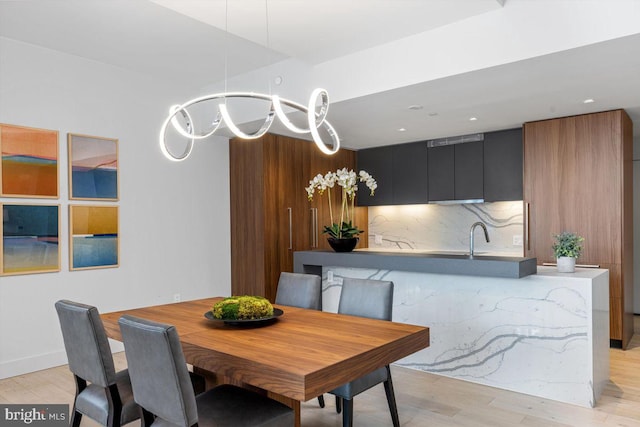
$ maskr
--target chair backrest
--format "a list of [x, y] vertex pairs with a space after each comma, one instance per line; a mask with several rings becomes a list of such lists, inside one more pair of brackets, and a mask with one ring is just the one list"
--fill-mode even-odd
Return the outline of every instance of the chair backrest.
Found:
[[338, 313], [383, 320], [391, 320], [392, 316], [393, 292], [393, 282], [376, 280], [364, 279], [344, 278], [339, 302]]
[[306, 274], [282, 272], [280, 276], [275, 301], [276, 304], [285, 305], [309, 309], [322, 310], [322, 286], [320, 277], [312, 274]]
[[69, 368], [74, 375], [102, 387], [107, 387], [116, 383], [116, 373], [111, 351], [103, 324], [96, 307], [61, 299], [54, 304], [58, 315], [68, 360]]
[[168, 422], [183, 427], [191, 426], [198, 422], [196, 401], [176, 327], [130, 316], [125, 314], [119, 320], [135, 402], [146, 410]]

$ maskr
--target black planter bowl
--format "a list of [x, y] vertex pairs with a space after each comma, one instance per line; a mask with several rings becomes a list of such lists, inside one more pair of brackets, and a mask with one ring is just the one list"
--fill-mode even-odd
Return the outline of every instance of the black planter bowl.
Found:
[[328, 237], [327, 239], [329, 244], [335, 252], [349, 252], [353, 251], [359, 240], [359, 237], [347, 238], [340, 238]]

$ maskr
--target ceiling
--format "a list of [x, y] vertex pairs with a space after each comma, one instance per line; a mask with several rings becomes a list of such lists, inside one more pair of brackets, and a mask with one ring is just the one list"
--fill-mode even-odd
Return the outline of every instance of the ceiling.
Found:
[[[167, 79], [176, 77], [194, 90], [291, 58], [312, 66], [499, 10], [503, 7], [504, 0], [231, 0], [143, 0], [0, 0], [0, 36], [68, 53], [145, 74]], [[635, 121], [635, 135], [640, 135], [640, 51], [640, 34], [514, 62], [345, 99], [331, 104], [328, 118], [349, 148], [361, 148], [516, 127], [527, 121], [624, 107]], [[594, 98], [596, 103], [583, 104], [584, 98]], [[355, 78], [346, 69], [344, 78]], [[408, 109], [412, 105], [420, 105], [422, 109]]]

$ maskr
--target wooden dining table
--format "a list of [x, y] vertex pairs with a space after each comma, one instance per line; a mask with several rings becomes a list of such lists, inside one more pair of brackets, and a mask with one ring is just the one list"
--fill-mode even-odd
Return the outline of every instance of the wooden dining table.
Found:
[[217, 297], [106, 313], [101, 315], [108, 337], [122, 341], [118, 320], [124, 314], [173, 325], [177, 328], [186, 361], [208, 378], [208, 383], [228, 382], [261, 391], [293, 408], [296, 414], [296, 425], [300, 426], [300, 402], [312, 399], [341, 385], [429, 346], [429, 328], [413, 325], [279, 305], [273, 305], [284, 313], [272, 321], [257, 325], [232, 325], [223, 321], [206, 319], [205, 315], [221, 297]]

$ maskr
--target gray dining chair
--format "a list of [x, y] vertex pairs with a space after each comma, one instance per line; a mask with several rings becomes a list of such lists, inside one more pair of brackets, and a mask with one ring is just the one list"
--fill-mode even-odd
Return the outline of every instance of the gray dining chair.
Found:
[[[322, 285], [320, 276], [312, 274], [281, 272], [276, 293], [275, 304], [284, 305], [308, 309], [318, 310], [322, 311]], [[324, 398], [321, 394], [318, 398], [319, 407], [325, 408]]]
[[69, 367], [75, 378], [76, 391], [70, 425], [74, 427], [79, 427], [83, 414], [106, 427], [118, 427], [140, 418], [140, 409], [134, 401], [128, 371], [116, 372], [110, 348], [103, 324], [96, 307], [61, 299], [55, 303], [64, 341]]
[[322, 288], [321, 279], [319, 276], [312, 274], [281, 272], [279, 279], [275, 301], [276, 304], [292, 306], [302, 308], [318, 310], [322, 310]]
[[[393, 282], [365, 279], [344, 278], [339, 302], [338, 313], [390, 321], [392, 317], [393, 291]], [[391, 376], [390, 367], [387, 365], [346, 384], [331, 391], [336, 397], [336, 408], [338, 412], [342, 411], [343, 419], [343, 427], [351, 427], [353, 423], [353, 397], [383, 382], [392, 420], [394, 427], [399, 427], [399, 420]]]
[[134, 398], [143, 410], [142, 425], [158, 427], [178, 426], [182, 427], [199, 426], [260, 427], [293, 426], [295, 418], [292, 409], [267, 397], [233, 385], [220, 385], [196, 396], [190, 385], [189, 376], [176, 327], [139, 318], [124, 314], [119, 321], [132, 383]]

